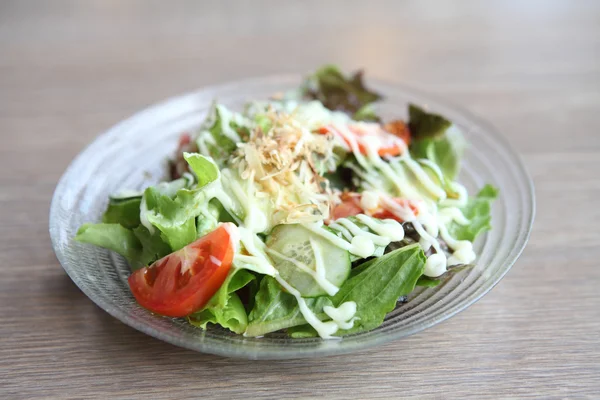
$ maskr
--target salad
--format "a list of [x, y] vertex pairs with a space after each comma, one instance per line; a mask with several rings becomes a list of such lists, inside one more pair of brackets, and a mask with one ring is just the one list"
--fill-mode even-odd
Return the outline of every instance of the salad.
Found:
[[293, 338], [319, 337], [328, 339], [370, 330], [380, 326], [388, 314], [418, 286], [434, 287], [460, 269], [472, 267], [476, 257], [472, 243], [480, 234], [490, 229], [490, 207], [498, 191], [488, 184], [473, 196], [457, 180], [465, 142], [459, 129], [452, 122], [417, 105], [408, 105], [408, 119], [383, 121], [377, 113], [376, 103], [382, 97], [364, 86], [361, 71], [347, 77], [335, 66], [325, 66], [306, 78], [298, 90], [249, 103], [241, 113], [215, 102], [205, 122], [194, 132], [181, 134], [177, 151], [170, 163], [170, 179], [139, 192], [125, 191], [111, 196], [101, 223], [83, 224], [74, 239], [112, 250], [126, 258], [133, 271], [128, 279], [132, 294], [141, 306], [160, 316], [188, 319], [189, 323], [205, 329], [210, 323], [251, 338], [281, 331]]

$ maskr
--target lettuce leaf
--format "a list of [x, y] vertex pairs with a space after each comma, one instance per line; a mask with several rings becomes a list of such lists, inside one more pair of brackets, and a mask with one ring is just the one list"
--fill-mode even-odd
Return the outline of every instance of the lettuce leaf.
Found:
[[204, 188], [211, 183], [219, 179], [220, 175], [218, 168], [211, 160], [199, 154], [184, 153], [184, 157], [199, 181], [194, 189], [181, 188], [173, 195], [171, 186], [159, 186], [147, 188], [144, 193], [142, 203], [142, 220], [147, 222], [146, 226], [152, 234], [152, 226], [161, 231], [163, 239], [167, 242], [173, 251], [177, 250], [194, 241], [199, 235], [209, 232], [210, 226], [203, 226], [199, 233], [196, 225], [196, 217], [201, 215], [216, 225], [216, 218], [208, 209], [211, 198]]
[[[299, 309], [297, 301], [294, 296], [283, 291], [275, 279], [269, 276], [265, 276], [261, 281], [259, 290], [255, 297], [255, 304], [248, 317], [249, 323], [245, 334], [248, 336], [262, 336], [268, 333], [295, 326], [307, 324]], [[320, 318], [326, 318], [326, 314], [322, 311], [324, 306], [333, 304], [329, 297], [306, 298], [307, 306]]]
[[413, 142], [410, 147], [411, 153], [414, 158], [422, 158], [430, 160], [438, 166], [445, 178], [449, 181], [455, 180], [460, 170], [461, 164], [461, 160], [463, 156], [466, 145], [464, 138], [458, 129], [451, 127], [445, 134], [436, 138], [431, 138], [423, 139]]
[[333, 302], [336, 307], [347, 301], [354, 301], [357, 305], [356, 319], [353, 327], [348, 330], [338, 332], [338, 334], [348, 334], [371, 330], [381, 325], [387, 313], [393, 311], [399, 298], [412, 292], [419, 277], [423, 274], [426, 258], [420, 246], [416, 244], [395, 250], [370, 262], [361, 272], [349, 278], [333, 298]]
[[452, 124], [452, 123], [441, 115], [427, 112], [423, 109], [413, 104], [409, 104], [408, 108], [409, 114], [409, 127], [412, 139], [417, 140], [426, 139], [430, 139], [443, 136], [446, 131]]
[[140, 223], [140, 212], [141, 196], [137, 197], [129, 198], [121, 200], [121, 199], [110, 198], [108, 207], [103, 216], [102, 222], [110, 224], [117, 223], [122, 225], [123, 227], [131, 229], [137, 227]]
[[[158, 230], [153, 233], [150, 233], [147, 228], [142, 225], [140, 225], [133, 229], [133, 232], [141, 244], [142, 248], [141, 254], [139, 255], [140, 267], [146, 266], [151, 264], [155, 261], [171, 253], [172, 250], [168, 243], [164, 240], [162, 235]], [[131, 265], [132, 269], [136, 270], [138, 266]]]
[[313, 99], [318, 100], [326, 107], [331, 110], [336, 110], [343, 111], [353, 116], [357, 119], [372, 120], [377, 120], [379, 119], [369, 105], [377, 100], [381, 99], [381, 95], [366, 88], [362, 80], [363, 74], [362, 70], [355, 73], [347, 79], [337, 66], [327, 65], [322, 67], [306, 79], [301, 90], [304, 96]]
[[460, 164], [466, 147], [466, 143], [461, 133], [457, 127], [443, 117], [437, 114], [429, 113], [414, 105], [409, 104], [409, 126], [412, 140], [410, 147], [410, 152], [414, 158], [422, 158], [430, 160], [438, 166], [446, 179], [451, 180], [456, 179], [460, 170]]
[[500, 191], [491, 185], [486, 184], [475, 197], [471, 197], [466, 204], [461, 210], [465, 217], [471, 222], [466, 225], [460, 225], [456, 223], [449, 224], [448, 230], [451, 236], [458, 240], [464, 240], [473, 241], [482, 233], [491, 229], [491, 203], [497, 196]]
[[203, 309], [188, 316], [189, 323], [206, 330], [208, 323], [217, 324], [234, 332], [240, 334], [244, 332], [248, 324], [248, 317], [244, 305], [236, 292], [244, 287], [256, 279], [254, 275], [248, 271], [243, 269], [232, 269], [223, 284]]
[[472, 264], [460, 264], [448, 267], [447, 271], [441, 275], [435, 278], [428, 277], [424, 275], [419, 278], [416, 284], [418, 286], [430, 288], [435, 287], [441, 283], [441, 282], [449, 279], [457, 273], [467, 269], [473, 268], [476, 265]]
[[235, 333], [239, 334], [243, 333], [246, 329], [248, 322], [246, 311], [242, 302], [238, 295], [235, 293], [230, 293], [228, 299], [228, 301], [224, 307], [219, 309], [207, 309], [195, 313], [188, 317], [188, 321], [193, 325], [206, 330], [208, 323], [219, 325]]
[[236, 141], [232, 140], [229, 136], [238, 136], [243, 140], [248, 134], [251, 124], [240, 114], [230, 111], [225, 106], [214, 103], [212, 108], [206, 120], [200, 128], [196, 141], [200, 152], [204, 155], [212, 158], [220, 166], [224, 164], [231, 154], [236, 148]]
[[290, 337], [296, 339], [307, 338], [318, 337], [318, 332], [309, 324], [302, 325], [296, 326], [287, 329], [287, 333]]
[[91, 244], [111, 250], [121, 255], [126, 258], [133, 268], [143, 266], [142, 257], [142, 245], [134, 233], [130, 230], [117, 223], [100, 223], [98, 224], [83, 224], [79, 229], [75, 237], [77, 241]]
[[220, 178], [220, 172], [216, 164], [201, 154], [184, 152], [183, 155], [191, 170], [197, 178], [197, 187], [200, 188]]
[[145, 213], [145, 219], [153, 226], [160, 230], [173, 251], [179, 250], [196, 239], [196, 228], [195, 219], [200, 213], [199, 205], [209, 200], [202, 191], [199, 193], [185, 189], [181, 189], [173, 200], [168, 196], [163, 194], [154, 187], [148, 187], [144, 193], [144, 199], [147, 209]]

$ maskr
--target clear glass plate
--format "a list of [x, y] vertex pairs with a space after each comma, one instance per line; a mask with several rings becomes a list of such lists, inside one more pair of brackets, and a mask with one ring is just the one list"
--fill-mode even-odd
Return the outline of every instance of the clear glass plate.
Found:
[[410, 102], [426, 106], [450, 119], [462, 129], [470, 145], [463, 164], [460, 180], [473, 194], [487, 182], [500, 188], [500, 196], [493, 206], [493, 230], [476, 242], [475, 248], [479, 256], [476, 268], [460, 273], [432, 290], [419, 288], [410, 295], [407, 303], [399, 305], [386, 319], [382, 326], [372, 331], [345, 337], [341, 340], [290, 339], [281, 334], [274, 334], [261, 338], [247, 338], [213, 326], [205, 331], [194, 327], [183, 320], [155, 316], [138, 306], [130, 293], [126, 280], [130, 271], [124, 259], [109, 251], [90, 245], [75, 242], [73, 238], [80, 224], [99, 221], [107, 205], [108, 195], [124, 189], [140, 189], [164, 179], [167, 170], [166, 161], [174, 152], [179, 134], [195, 127], [203, 120], [214, 98], [232, 108], [239, 109], [249, 100], [267, 98], [275, 93], [296, 88], [301, 81], [301, 76], [275, 76], [215, 86], [166, 101], [143, 111], [124, 121], [100, 136], [75, 158], [62, 177], [55, 191], [50, 212], [50, 233], [57, 257], [72, 280], [90, 299], [111, 315], [134, 328], [164, 341], [194, 350], [226, 356], [256, 359], [276, 359], [310, 357], [353, 352], [413, 334], [443, 321], [472, 304], [487, 292], [503, 277], [520, 255], [528, 240], [534, 216], [534, 190], [530, 179], [520, 159], [503, 137], [487, 124], [467, 112], [409, 88], [384, 82], [368, 81], [369, 86], [386, 96], [378, 107], [383, 118], [406, 117], [406, 105]]

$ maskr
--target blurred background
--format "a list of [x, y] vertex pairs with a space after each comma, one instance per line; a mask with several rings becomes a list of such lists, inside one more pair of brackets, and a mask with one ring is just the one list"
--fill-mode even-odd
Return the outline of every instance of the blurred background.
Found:
[[[598, 252], [600, 209], [593, 205], [600, 194], [600, 133], [600, 2], [559, 0], [457, 1], [286, 1], [6, 1], [0, 0], [0, 283], [0, 374], [2, 387], [23, 394], [102, 396], [107, 387], [116, 391], [136, 386], [137, 390], [123, 393], [145, 393], [145, 383], [161, 377], [164, 398], [189, 393], [185, 390], [211, 388], [226, 396], [240, 395], [239, 386], [254, 395], [315, 394], [332, 395], [349, 388], [360, 397], [401, 393], [422, 398], [425, 393], [480, 393], [476, 398], [519, 397], [533, 393], [542, 397], [598, 394], [600, 316]], [[74, 156], [104, 130], [150, 104], [215, 83], [277, 73], [306, 73], [325, 63], [339, 64], [346, 72], [363, 67], [368, 76], [405, 83], [473, 111], [496, 126], [523, 157], [536, 185], [538, 214], [529, 246], [504, 281], [479, 303], [449, 321], [423, 333], [363, 354], [294, 363], [259, 364], [263, 375], [257, 383], [247, 363], [196, 354], [154, 340], [119, 323], [86, 299], [64, 274], [51, 249], [47, 223], [49, 203], [58, 179]], [[393, 367], [378, 362], [383, 354], [396, 354], [402, 362]], [[327, 373], [341, 366], [370, 374], [349, 373], [334, 377]], [[227, 373], [236, 384], [220, 382], [221, 373]]]
[[[290, 72], [306, 73], [325, 63], [338, 63], [344, 70], [366, 69], [369, 76], [402, 82], [444, 97], [487, 118], [503, 132], [527, 132], [527, 136], [513, 133], [510, 137], [518, 151], [535, 153], [559, 142], [562, 149], [600, 144], [600, 135], [589, 137], [584, 130], [571, 130], [569, 135], [563, 135], [575, 119], [580, 123], [591, 123], [593, 114], [585, 104], [597, 103], [600, 78], [598, 29], [600, 12], [595, 1], [533, 1], [305, 1], [299, 2], [261, 1], [36, 1], [0, 1], [0, 112], [4, 115], [35, 114], [35, 120], [6, 120], [1, 134], [11, 141], [40, 129], [53, 132], [46, 149], [61, 160], [51, 172], [53, 182], [72, 157], [99, 132], [141, 108], [171, 96], [212, 84], [247, 77]], [[564, 105], [570, 107], [571, 118], [567, 118]], [[21, 154], [8, 157], [33, 157]]]

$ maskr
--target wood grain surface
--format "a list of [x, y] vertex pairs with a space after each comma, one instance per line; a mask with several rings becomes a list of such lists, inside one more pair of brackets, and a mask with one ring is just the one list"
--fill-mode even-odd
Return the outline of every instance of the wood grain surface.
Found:
[[[342, 1], [165, 2], [119, 1], [0, 1], [0, 399], [25, 398], [286, 398], [318, 397], [333, 398], [600, 398], [600, 204], [600, 1]], [[450, 320], [417, 335], [363, 353], [319, 359], [266, 362], [234, 360], [187, 351], [150, 338], [113, 319], [84, 296], [63, 271], [53, 254], [48, 233], [48, 208], [55, 185], [72, 158], [103, 130], [149, 104], [208, 84], [279, 72], [306, 72], [325, 62], [338, 63], [348, 70], [364, 66], [372, 76], [400, 81], [463, 105], [496, 125], [522, 154], [536, 184], [537, 216], [529, 246], [511, 271], [496, 288], [475, 305]]]

